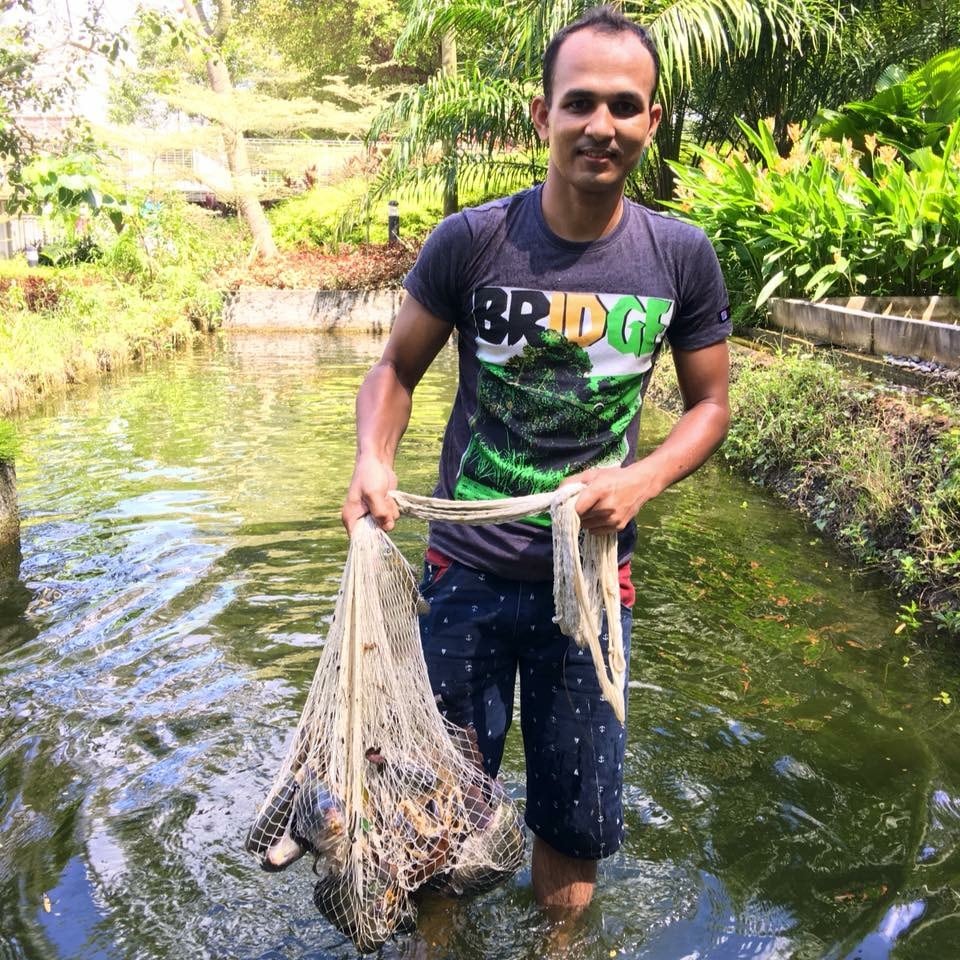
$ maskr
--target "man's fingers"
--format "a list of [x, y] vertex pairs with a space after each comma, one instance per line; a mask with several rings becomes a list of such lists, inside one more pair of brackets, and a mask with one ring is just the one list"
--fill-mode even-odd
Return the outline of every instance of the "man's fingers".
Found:
[[341, 514], [341, 521], [348, 534], [351, 535], [356, 524], [368, 511], [362, 501], [356, 500], [349, 500], [344, 504]]
[[595, 507], [602, 495], [602, 491], [597, 488], [590, 485], [587, 480], [580, 481], [588, 484], [577, 496], [576, 503], [576, 510], [582, 519]]
[[399, 509], [393, 498], [385, 495], [369, 496], [365, 501], [367, 511], [378, 525], [387, 532], [393, 529], [396, 521], [399, 517]]
[[575, 483], [579, 483], [588, 484], [591, 480], [595, 479], [598, 474], [598, 468], [590, 468], [588, 469], [566, 477], [560, 482], [560, 487]]

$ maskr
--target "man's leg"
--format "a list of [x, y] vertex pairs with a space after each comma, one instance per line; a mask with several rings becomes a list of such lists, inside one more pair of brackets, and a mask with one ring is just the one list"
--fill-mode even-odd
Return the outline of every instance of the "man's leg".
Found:
[[430, 611], [420, 618], [422, 645], [430, 681], [442, 716], [459, 727], [474, 726], [487, 775], [496, 777], [501, 763], [506, 735], [512, 720], [516, 671], [516, 661], [511, 646], [511, 637], [517, 601], [491, 586], [496, 582], [492, 576], [456, 563], [442, 568], [428, 563], [421, 593], [430, 605]]
[[[575, 916], [589, 904], [595, 887], [598, 860], [617, 851], [623, 836], [622, 777], [625, 731], [602, 696], [590, 654], [562, 635], [553, 621], [552, 585], [540, 590], [538, 585], [524, 596], [531, 606], [520, 614], [521, 631], [528, 641], [520, 644], [521, 720], [527, 764], [527, 796], [526, 821], [535, 836], [533, 852], [533, 889], [538, 902], [556, 918]], [[629, 609], [620, 610], [625, 652], [629, 659], [631, 617]], [[606, 653], [607, 637], [605, 628], [600, 643]]]
[[578, 914], [590, 904], [595, 887], [597, 872], [597, 861], [570, 857], [554, 849], [539, 836], [534, 837], [532, 861], [532, 883], [536, 901], [555, 919], [569, 918]]

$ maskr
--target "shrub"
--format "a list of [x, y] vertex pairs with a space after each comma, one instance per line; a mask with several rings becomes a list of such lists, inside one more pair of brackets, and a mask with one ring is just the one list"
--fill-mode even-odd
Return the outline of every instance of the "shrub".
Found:
[[[342, 244], [359, 245], [363, 244], [382, 245], [388, 241], [386, 201], [370, 211], [365, 206], [370, 180], [359, 176], [331, 185], [318, 185], [298, 196], [280, 203], [268, 213], [278, 246], [289, 249], [301, 246], [336, 247]], [[442, 218], [442, 208], [439, 200], [429, 200], [413, 195], [398, 195], [401, 238], [418, 245]], [[461, 205], [473, 205], [488, 199], [481, 191], [461, 191]]]
[[0, 276], [0, 301], [9, 309], [22, 308], [34, 313], [52, 310], [59, 304], [62, 291], [61, 282], [55, 277], [34, 273], [21, 276]]
[[[367, 185], [365, 179], [356, 178], [331, 186], [316, 186], [299, 196], [283, 202], [269, 212], [277, 245], [290, 249], [302, 245], [332, 247], [341, 244], [385, 244], [387, 240], [387, 207], [366, 219], [363, 215], [362, 204]], [[421, 240], [441, 218], [441, 207], [429, 204], [406, 201], [401, 204], [401, 234], [405, 239]], [[341, 227], [346, 218], [353, 224], [345, 230]]]
[[142, 197], [132, 200], [120, 234], [111, 227], [98, 263], [29, 269], [16, 261], [0, 263], [0, 414], [12, 411], [53, 390], [152, 353], [161, 352], [187, 342], [197, 330], [209, 330], [220, 322], [223, 290], [207, 278], [213, 265], [232, 256], [241, 243], [237, 229], [212, 213], [189, 206], [176, 196], [145, 204]]
[[713, 148], [697, 150], [700, 166], [673, 164], [678, 180], [677, 200], [669, 205], [708, 232], [722, 262], [734, 302], [739, 298], [758, 310], [771, 295], [802, 296], [815, 300], [826, 296], [959, 294], [960, 290], [960, 200], [957, 193], [960, 186], [960, 122], [955, 122], [941, 154], [926, 146], [903, 158], [895, 148], [866, 137], [871, 173], [865, 172], [861, 155], [848, 140], [838, 142], [793, 130], [793, 152], [785, 159], [778, 154], [769, 126], [762, 122], [755, 130], [740, 123], [757, 159], [737, 150], [722, 159]]

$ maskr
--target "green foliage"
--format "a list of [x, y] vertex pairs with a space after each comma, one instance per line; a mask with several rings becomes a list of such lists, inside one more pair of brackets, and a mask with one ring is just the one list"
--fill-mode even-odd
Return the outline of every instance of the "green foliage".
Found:
[[825, 361], [797, 353], [777, 357], [773, 362], [746, 364], [731, 387], [732, 424], [723, 452], [726, 459], [751, 475], [755, 480], [779, 490], [811, 517], [812, 522], [847, 546], [861, 561], [889, 572], [912, 601], [901, 608], [903, 623], [916, 616], [918, 601], [928, 613], [934, 610], [944, 630], [960, 625], [960, 524], [960, 410], [941, 404], [938, 408], [916, 407], [867, 386], [845, 381], [837, 370]]
[[123, 231], [104, 250], [100, 265], [117, 281], [133, 285], [147, 298], [178, 303], [184, 316], [199, 330], [209, 330], [218, 324], [223, 302], [222, 292], [208, 282], [207, 277], [217, 267], [239, 254], [242, 248], [242, 238], [236, 229], [216, 215], [186, 203], [177, 193], [156, 197], [136, 197]]
[[400, 0], [327, 0], [323, 2], [296, 0], [255, 0], [238, 18], [239, 31], [260, 49], [266, 48], [279, 50], [285, 61], [299, 72], [299, 87], [315, 94], [331, 76], [345, 76], [350, 82], [375, 83], [381, 78], [389, 82], [406, 77], [423, 80], [425, 63], [428, 73], [434, 64], [421, 45], [414, 45], [400, 64], [393, 57], [393, 43], [403, 28], [405, 18]]
[[107, 192], [99, 160], [91, 154], [73, 153], [39, 157], [23, 168], [20, 175], [21, 192], [10, 201], [11, 208], [44, 216], [63, 232], [63, 239], [44, 247], [42, 257], [50, 264], [88, 262], [99, 258], [100, 246], [97, 239], [99, 219], [107, 219], [116, 233], [122, 229], [124, 217], [129, 213], [129, 205]]
[[[16, 195], [20, 190], [19, 169], [38, 152], [37, 138], [23, 119], [25, 115], [57, 110], [70, 115], [69, 107], [78, 90], [89, 80], [90, 65], [97, 59], [115, 61], [126, 45], [124, 38], [103, 27], [100, 4], [90, 4], [86, 13], [68, 19], [69, 27], [55, 21], [51, 4], [36, 4], [31, 0], [0, 0], [0, 159], [6, 167], [6, 178]], [[75, 142], [84, 138], [86, 124], [75, 118], [63, 133], [63, 139]]]
[[701, 165], [674, 164], [678, 199], [669, 205], [703, 228], [712, 239], [723, 264], [734, 297], [759, 307], [772, 295], [802, 296], [815, 300], [826, 296], [960, 293], [960, 204], [958, 200], [960, 123], [955, 123], [941, 155], [926, 146], [904, 158], [894, 148], [867, 138], [871, 173], [864, 170], [863, 156], [849, 143], [796, 135], [792, 154], [781, 158], [768, 125], [762, 123], [755, 129], [741, 125], [755, 157], [737, 149], [722, 157], [712, 148], [695, 150]]
[[869, 100], [846, 103], [836, 111], [824, 110], [816, 124], [822, 136], [836, 140], [850, 138], [857, 149], [864, 151], [867, 137], [895, 146], [903, 155], [927, 146], [939, 152], [948, 138], [951, 127], [960, 117], [960, 48], [954, 48], [934, 57], [918, 69], [898, 81], [891, 80], [896, 74], [889, 74], [874, 96]]
[[[403, 184], [422, 191], [432, 183], [448, 189], [452, 180], [465, 176], [485, 189], [510, 189], [544, 168], [544, 152], [536, 140], [528, 118], [529, 98], [538, 88], [541, 55], [551, 36], [564, 24], [578, 17], [591, 3], [584, 0], [524, 0], [510, 5], [487, 0], [414, 0], [396, 48], [401, 55], [411, 43], [435, 42], [451, 30], [468, 51], [455, 77], [436, 77], [399, 99], [375, 124], [370, 137], [391, 133], [391, 155], [375, 190], [375, 198], [387, 197]], [[661, 95], [669, 101], [690, 85], [699, 72], [712, 70], [742, 58], [764, 41], [770, 49], [788, 46], [805, 49], [821, 31], [827, 5], [816, 0], [785, 0], [760, 5], [748, 0], [663, 0], [653, 3], [628, 0], [621, 5], [627, 13], [649, 27], [661, 57]], [[502, 155], [520, 146], [520, 160], [505, 166]], [[669, 156], [678, 156], [678, 142], [659, 147]]]
[[[332, 186], [319, 185], [300, 195], [280, 203], [270, 211], [269, 216], [278, 245], [288, 249], [304, 246], [335, 247], [340, 243], [363, 244], [384, 244], [388, 238], [386, 199], [376, 205], [368, 202], [369, 181], [364, 178], [356, 177]], [[433, 198], [437, 194], [430, 192], [424, 197], [409, 189], [403, 194], [398, 195], [401, 238], [421, 242], [442, 217], [441, 207]], [[474, 203], [481, 202], [486, 196], [480, 191], [467, 191], [467, 201]]]
[[0, 420], [0, 463], [4, 462], [8, 463], [15, 462], [18, 448], [18, 441], [17, 432], [14, 426], [10, 421], [4, 420]]
[[190, 206], [177, 196], [149, 200], [134, 198], [119, 235], [112, 228], [103, 237], [102, 255], [97, 263], [29, 269], [18, 261], [0, 262], [0, 414], [28, 405], [37, 397], [97, 373], [186, 343], [197, 332], [214, 328], [222, 313], [223, 293], [207, 276], [219, 263], [238, 254], [243, 242], [235, 227], [209, 212]]
[[[757, 49], [721, 71], [701, 72], [690, 89], [685, 126], [697, 145], [728, 142], [739, 146], [743, 139], [735, 117], [754, 128], [761, 119], [772, 118], [774, 138], [783, 154], [789, 150], [788, 126], [812, 120], [820, 109], [868, 97], [879, 87], [903, 78], [909, 70], [960, 41], [960, 6], [953, 0], [937, 0], [919, 5], [906, 0], [869, 0], [865, 3], [840, 2], [823, 10], [822, 22], [826, 30], [803, 44], [761, 42]], [[662, 127], [661, 141], [671, 131]], [[830, 133], [836, 139], [848, 134]]]

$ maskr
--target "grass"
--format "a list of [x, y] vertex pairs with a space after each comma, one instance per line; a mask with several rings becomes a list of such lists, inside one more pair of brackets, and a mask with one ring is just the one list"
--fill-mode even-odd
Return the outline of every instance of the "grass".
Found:
[[[721, 453], [728, 463], [755, 482], [771, 488], [808, 516], [814, 525], [852, 553], [861, 564], [884, 571], [905, 598], [921, 610], [926, 621], [954, 635], [960, 632], [960, 408], [941, 400], [910, 399], [843, 374], [826, 360], [809, 354], [757, 355], [735, 352], [731, 386], [732, 427]], [[678, 395], [665, 366], [653, 380], [651, 399], [677, 411]]]
[[[42, 398], [99, 373], [183, 346], [199, 333], [218, 324], [224, 298], [221, 292], [205, 279], [217, 260], [239, 249], [239, 235], [234, 227], [208, 212], [172, 202], [159, 227], [133, 223], [129, 231], [104, 244], [100, 261], [60, 267], [28, 268], [22, 260], [0, 261], [0, 416], [28, 408]], [[144, 244], [150, 228], [160, 244]]]

